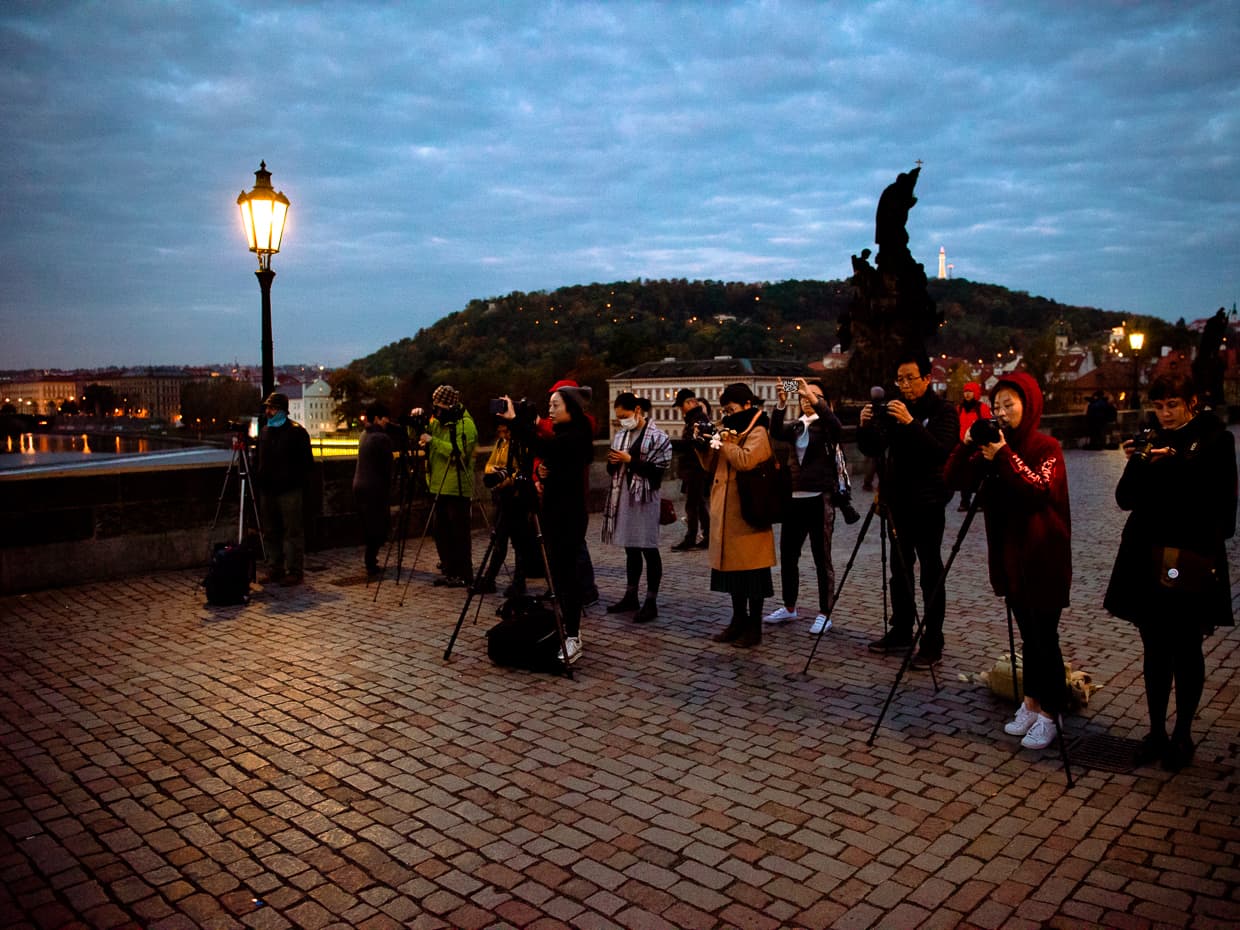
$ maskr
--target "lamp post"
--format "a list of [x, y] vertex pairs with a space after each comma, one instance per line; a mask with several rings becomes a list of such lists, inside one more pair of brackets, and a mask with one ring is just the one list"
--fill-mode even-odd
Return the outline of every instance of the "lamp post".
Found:
[[1139, 353], [1143, 346], [1145, 335], [1136, 331], [1128, 333], [1128, 340], [1131, 352], [1133, 367], [1133, 387], [1130, 408], [1140, 411], [1139, 390], [1139, 378], [1140, 374], [1139, 363]]
[[290, 202], [284, 194], [273, 189], [270, 181], [271, 175], [263, 161], [255, 172], [255, 186], [249, 193], [242, 192], [237, 200], [250, 250], [258, 255], [259, 267], [255, 273], [260, 285], [262, 308], [261, 339], [263, 398], [269, 396], [275, 388], [270, 292], [275, 273], [271, 268], [271, 256], [279, 252]]

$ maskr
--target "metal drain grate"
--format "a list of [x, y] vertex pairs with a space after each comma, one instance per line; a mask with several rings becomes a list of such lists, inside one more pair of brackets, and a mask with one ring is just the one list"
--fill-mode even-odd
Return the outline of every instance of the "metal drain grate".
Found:
[[1088, 734], [1080, 737], [1070, 744], [1068, 752], [1072, 765], [1118, 773], [1130, 773], [1136, 768], [1136, 753], [1141, 741], [1102, 734]]

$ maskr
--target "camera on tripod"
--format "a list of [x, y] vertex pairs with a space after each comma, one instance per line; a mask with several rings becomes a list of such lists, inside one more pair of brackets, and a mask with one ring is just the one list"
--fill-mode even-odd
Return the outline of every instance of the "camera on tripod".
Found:
[[429, 431], [429, 416], [424, 412], [416, 414], [411, 414], [402, 416], [398, 419], [398, 423], [408, 431], [416, 436], [421, 436]]
[[1148, 462], [1152, 450], [1159, 439], [1159, 431], [1153, 428], [1143, 428], [1136, 433], [1131, 440], [1133, 449], [1132, 458]]
[[981, 446], [999, 442], [1002, 436], [1001, 428], [998, 421], [992, 417], [975, 420], [970, 430], [970, 442], [976, 446]]
[[253, 446], [257, 441], [259, 434], [259, 418], [252, 416], [228, 420], [225, 427], [226, 431], [232, 434], [232, 440], [233, 448], [238, 448], [244, 446]]

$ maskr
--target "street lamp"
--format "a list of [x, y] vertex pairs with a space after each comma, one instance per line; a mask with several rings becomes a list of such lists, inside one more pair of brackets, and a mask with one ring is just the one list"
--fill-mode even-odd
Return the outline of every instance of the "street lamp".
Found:
[[269, 396], [275, 389], [270, 293], [271, 285], [275, 275], [270, 266], [272, 255], [279, 252], [290, 202], [284, 194], [273, 189], [270, 182], [271, 175], [263, 160], [255, 174], [255, 186], [248, 194], [243, 191], [237, 200], [250, 250], [258, 255], [259, 268], [255, 273], [259, 282], [262, 298], [262, 329], [261, 338], [263, 397]]
[[1140, 332], [1130, 332], [1127, 337], [1131, 351], [1133, 367], [1133, 388], [1131, 402], [1131, 409], [1140, 409], [1139, 394], [1139, 354], [1143, 346], [1145, 335]]

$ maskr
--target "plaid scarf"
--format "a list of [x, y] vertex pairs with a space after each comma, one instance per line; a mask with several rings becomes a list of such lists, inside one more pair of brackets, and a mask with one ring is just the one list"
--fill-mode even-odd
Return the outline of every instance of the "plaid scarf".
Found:
[[[631, 451], [633, 463], [640, 461], [661, 469], [668, 467], [672, 457], [671, 441], [667, 434], [651, 422], [647, 422], [639, 430], [634, 440], [634, 430], [621, 430], [613, 439], [611, 448], [620, 451]], [[611, 483], [604, 515], [602, 537], [603, 543], [611, 543], [620, 507], [621, 495], [626, 489], [634, 503], [643, 503], [654, 498], [657, 493], [645, 476], [633, 472], [629, 463], [622, 463], [611, 476]], [[633, 453], [630, 446], [638, 450]]]

